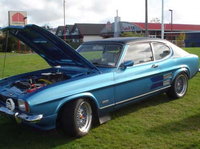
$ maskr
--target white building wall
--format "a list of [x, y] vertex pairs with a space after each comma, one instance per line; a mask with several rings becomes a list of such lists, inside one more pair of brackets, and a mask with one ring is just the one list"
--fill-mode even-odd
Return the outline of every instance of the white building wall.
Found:
[[94, 36], [90, 35], [85, 35], [83, 38], [83, 40], [84, 42], [89, 41], [98, 40], [103, 39], [103, 37], [95, 35]]

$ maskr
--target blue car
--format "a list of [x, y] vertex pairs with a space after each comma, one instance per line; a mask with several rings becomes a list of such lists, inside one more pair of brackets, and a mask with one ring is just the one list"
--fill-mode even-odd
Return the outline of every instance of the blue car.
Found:
[[166, 93], [171, 99], [180, 98], [186, 94], [188, 86], [188, 80], [195, 76], [199, 68], [199, 60], [198, 56], [189, 53], [169, 42], [165, 40], [146, 38], [113, 38], [96, 41], [84, 42], [76, 51], [62, 40], [49, 32], [35, 25], [28, 25], [24, 27], [17, 27], [11, 26], [3, 29], [26, 44], [49, 64], [51, 68], [18, 75], [6, 78], [0, 80], [0, 113], [15, 118], [17, 122], [26, 124], [43, 130], [47, 130], [56, 128], [64, 132], [69, 135], [78, 137], [86, 135], [94, 122], [104, 123], [110, 119], [109, 113], [128, 104], [133, 103], [159, 93]]

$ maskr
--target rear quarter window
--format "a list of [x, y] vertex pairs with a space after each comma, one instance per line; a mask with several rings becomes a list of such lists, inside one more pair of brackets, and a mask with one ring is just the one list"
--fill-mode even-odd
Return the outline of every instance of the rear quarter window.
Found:
[[159, 60], [163, 59], [168, 56], [170, 55], [171, 51], [169, 47], [162, 43], [153, 43], [153, 47], [154, 51], [155, 60]]

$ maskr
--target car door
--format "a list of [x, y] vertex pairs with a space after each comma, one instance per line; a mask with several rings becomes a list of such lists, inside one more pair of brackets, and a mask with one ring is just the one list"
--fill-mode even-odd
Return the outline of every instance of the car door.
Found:
[[156, 76], [157, 73], [159, 73], [158, 69], [159, 69], [155, 63], [152, 48], [150, 43], [149, 42], [145, 42], [143, 43], [137, 43], [128, 45], [125, 51], [124, 57], [122, 61], [122, 63], [128, 61], [133, 61], [135, 65], [131, 66], [130, 66], [125, 69], [121, 69], [119, 66], [119, 69], [114, 73], [115, 85], [116, 83], [114, 92], [115, 96], [115, 102], [116, 106], [138, 98], [144, 96], [149, 93], [155, 90], [154, 84], [154, 80]]
[[175, 61], [176, 60], [171, 58], [173, 53], [172, 54], [172, 49], [167, 45], [165, 43], [159, 42], [152, 42], [152, 48], [154, 53], [155, 65], [158, 67], [159, 71], [159, 72], [156, 77], [157, 79], [158, 80], [154, 80], [158, 82], [157, 88], [162, 88], [170, 85], [171, 84], [171, 80], [173, 75], [174, 70], [175, 71], [174, 67]]

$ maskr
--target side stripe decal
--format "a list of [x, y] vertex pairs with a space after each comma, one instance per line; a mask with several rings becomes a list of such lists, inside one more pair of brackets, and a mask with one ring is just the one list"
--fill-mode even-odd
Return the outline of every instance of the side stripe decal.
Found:
[[114, 104], [112, 104], [102, 107], [99, 108], [102, 109], [103, 109], [116, 105], [126, 102], [139, 98], [153, 93], [166, 89], [172, 86], [170, 85], [165, 87], [164, 87], [160, 89], [155, 90], [141, 95], [131, 98], [118, 102]]

